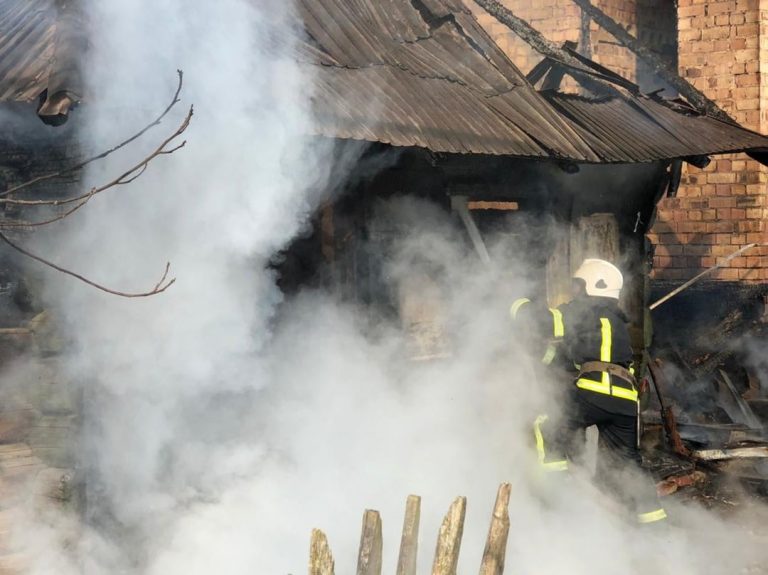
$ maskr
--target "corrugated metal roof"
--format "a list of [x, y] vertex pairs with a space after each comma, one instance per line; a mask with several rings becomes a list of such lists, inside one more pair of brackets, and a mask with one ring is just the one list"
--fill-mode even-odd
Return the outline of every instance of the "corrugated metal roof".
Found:
[[549, 93], [545, 96], [568, 120], [573, 128], [601, 157], [610, 162], [627, 162], [723, 153], [752, 149], [765, 149], [768, 138], [735, 125], [710, 117], [674, 111], [665, 104], [646, 97], [614, 97], [599, 99], [589, 99], [577, 96], [554, 93]]
[[542, 146], [515, 125], [506, 122], [488, 105], [477, 106], [472, 115], [465, 114], [467, 109], [475, 106], [477, 96], [468, 88], [458, 83], [431, 78], [422, 78], [393, 67], [380, 65], [352, 70], [334, 67], [317, 70], [312, 96], [317, 116], [316, 127], [317, 133], [324, 136], [376, 141], [401, 146], [417, 146], [439, 151], [453, 151], [461, 153], [508, 154], [527, 156], [547, 155]]
[[80, 100], [82, 84], [78, 64], [85, 47], [84, 29], [76, 0], [58, 4], [55, 0], [0, 0], [0, 101], [37, 102], [43, 95], [38, 114], [47, 122], [57, 124], [64, 120], [71, 105]]
[[40, 87], [46, 83], [51, 70], [54, 48], [53, 40], [56, 26], [56, 13], [54, 0], [1, 0], [0, 5], [0, 90], [0, 100], [35, 101], [42, 91]]
[[[479, 24], [461, 0], [295, 0], [308, 37], [299, 41], [297, 57], [314, 80], [311, 90], [317, 119], [314, 132], [323, 136], [382, 142], [397, 146], [419, 146], [439, 152], [508, 155], [536, 158], [558, 158], [581, 162], [639, 162], [739, 150], [768, 150], [768, 139], [747, 130], [706, 117], [687, 115], [650, 99], [627, 95], [599, 100], [537, 92]], [[0, 0], [0, 99], [33, 102], [45, 96], [39, 113], [50, 118], [65, 118], [69, 106], [80, 99], [81, 83], [77, 65], [86, 49], [78, 0]]]
[[317, 131], [323, 135], [378, 141], [400, 146], [422, 146], [436, 151], [566, 158], [596, 162], [601, 160], [548, 102], [541, 97], [459, 1], [364, 0], [299, 0], [298, 4], [312, 47], [300, 51], [304, 55], [315, 53], [308, 63], [316, 63], [315, 107], [318, 119]]
[[718, 120], [681, 113], [653, 100], [627, 94], [598, 101], [536, 91], [459, 0], [297, 0], [309, 39], [301, 52], [306, 63], [311, 64], [316, 81], [314, 99], [319, 135], [383, 142], [398, 146], [418, 146], [441, 152], [511, 155], [536, 158], [553, 157], [582, 162], [641, 162], [737, 150], [768, 148], [768, 138]]

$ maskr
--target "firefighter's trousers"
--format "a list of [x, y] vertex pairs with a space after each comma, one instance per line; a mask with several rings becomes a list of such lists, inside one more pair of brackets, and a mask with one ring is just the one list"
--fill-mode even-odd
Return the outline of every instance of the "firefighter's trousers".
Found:
[[638, 447], [638, 415], [626, 415], [626, 405], [619, 404], [612, 410], [613, 402], [626, 402], [626, 399], [611, 397], [594, 398], [594, 392], [575, 388], [568, 393], [563, 417], [558, 421], [554, 421], [545, 416], [540, 416], [535, 420], [534, 429], [539, 462], [547, 473], [567, 472], [570, 463], [577, 462], [581, 459], [586, 428], [595, 425], [599, 431], [598, 457], [595, 481], [604, 489], [627, 505], [636, 515], [639, 523], [652, 523], [665, 519], [666, 514], [657, 497], [653, 479], [641, 466], [641, 457]]

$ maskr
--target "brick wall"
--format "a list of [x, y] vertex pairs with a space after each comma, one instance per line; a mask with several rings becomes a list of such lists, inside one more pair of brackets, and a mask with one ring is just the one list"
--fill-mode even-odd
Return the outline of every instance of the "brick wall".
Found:
[[[685, 164], [678, 196], [663, 200], [659, 206], [657, 222], [648, 237], [655, 245], [653, 278], [667, 280], [684, 280], [713, 265], [746, 244], [766, 241], [766, 218], [768, 214], [766, 191], [768, 172], [764, 167], [742, 154], [714, 156], [711, 163], [704, 171]], [[768, 3], [764, 0], [678, 0], [678, 64], [680, 73], [744, 126], [757, 131], [766, 132], [768, 108], [768, 74], [761, 74], [761, 67], [768, 66]], [[722, 280], [768, 281], [768, 248], [755, 248], [732, 261], [712, 277]]]

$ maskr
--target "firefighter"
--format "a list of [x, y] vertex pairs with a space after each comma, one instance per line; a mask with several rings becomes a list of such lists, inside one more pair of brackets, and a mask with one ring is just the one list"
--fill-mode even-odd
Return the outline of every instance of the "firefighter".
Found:
[[622, 500], [633, 510], [639, 523], [650, 524], [666, 519], [666, 513], [659, 503], [652, 478], [642, 470], [638, 441], [638, 395], [632, 367], [632, 355], [626, 317], [617, 305], [624, 280], [617, 266], [600, 259], [586, 259], [574, 274], [574, 299], [553, 310], [526, 298], [515, 301], [510, 310], [513, 319], [524, 324], [532, 341], [540, 343], [541, 362], [569, 381], [563, 396], [563, 414], [560, 422], [554, 422], [545, 415], [538, 416], [533, 425], [539, 462], [547, 472], [565, 472], [574, 461], [578, 461], [586, 428], [595, 424], [599, 431], [599, 451], [596, 479], [600, 484]]

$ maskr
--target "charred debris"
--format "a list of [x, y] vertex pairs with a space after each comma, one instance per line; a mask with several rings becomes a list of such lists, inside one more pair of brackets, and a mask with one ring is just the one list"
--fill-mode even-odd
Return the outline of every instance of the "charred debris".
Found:
[[656, 468], [661, 479], [659, 491], [665, 495], [683, 489], [683, 495], [713, 506], [729, 508], [748, 503], [749, 496], [768, 497], [768, 383], [764, 353], [768, 341], [768, 322], [765, 290], [762, 286], [709, 285], [692, 288], [666, 309], [662, 306], [653, 314], [654, 342], [647, 357], [649, 368], [646, 382], [649, 387], [643, 415], [645, 426], [644, 440], [650, 464]]

